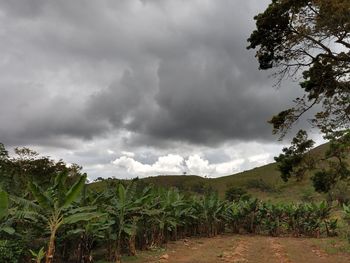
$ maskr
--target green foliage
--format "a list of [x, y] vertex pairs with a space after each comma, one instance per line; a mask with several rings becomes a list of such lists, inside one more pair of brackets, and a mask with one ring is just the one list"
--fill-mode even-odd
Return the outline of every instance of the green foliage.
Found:
[[85, 175], [83, 176], [81, 176], [77, 181], [68, 191], [65, 195], [64, 200], [62, 207], [65, 208], [72, 204], [79, 196], [81, 193], [85, 184], [87, 176]]
[[232, 186], [233, 187], [228, 188], [225, 193], [225, 199], [229, 201], [237, 201], [241, 199], [249, 199], [250, 197], [250, 196], [247, 191], [241, 188]]
[[33, 250], [29, 250], [32, 256], [32, 261], [36, 263], [41, 263], [45, 256], [45, 251], [43, 246], [38, 252], [34, 252]]
[[28, 182], [30, 181], [45, 189], [49, 187], [54, 182], [56, 175], [62, 172], [68, 173], [67, 184], [72, 184], [81, 174], [81, 170], [82, 168], [75, 164], [69, 166], [62, 161], [57, 162], [47, 157], [42, 157], [36, 152], [28, 148], [16, 148], [14, 156], [10, 158], [3, 144], [0, 143], [0, 186], [10, 194], [14, 194], [18, 196], [23, 196], [27, 190]]
[[[199, 195], [180, 191], [175, 188], [154, 187], [149, 181], [137, 180], [130, 181], [108, 180], [97, 183], [113, 183], [112, 185], [104, 187], [105, 191], [95, 192], [95, 188], [85, 185], [85, 175], [70, 181], [70, 173], [65, 171], [56, 175], [47, 187], [33, 181], [29, 182], [30, 193], [22, 197], [10, 195], [11, 203], [8, 204], [8, 196], [0, 191], [0, 213], [7, 210], [0, 226], [11, 227], [16, 231], [14, 237], [20, 237], [26, 245], [24, 251], [37, 251], [46, 244], [45, 248], [46, 262], [50, 263], [54, 260], [65, 262], [88, 262], [91, 258], [95, 259], [96, 251], [105, 251], [105, 260], [118, 262], [123, 254], [136, 255], [136, 249], [145, 249], [163, 245], [172, 240], [190, 236], [214, 236], [230, 229], [236, 233], [249, 233], [274, 235], [317, 236], [334, 235], [338, 223], [330, 217], [330, 207], [326, 204], [277, 204], [250, 198], [244, 187], [255, 186], [250, 191], [259, 188], [260, 192], [270, 193], [273, 189], [272, 184], [273, 179], [269, 176], [275, 165], [264, 166], [266, 175], [264, 181], [256, 179], [261, 173], [259, 168], [244, 174], [248, 176], [232, 176], [241, 188], [233, 187], [226, 190], [229, 201], [222, 200], [216, 191], [205, 191]], [[214, 185], [219, 182], [225, 185], [227, 178], [209, 179], [186, 175], [183, 185], [186, 191], [189, 186], [199, 182], [203, 185], [209, 185], [214, 189]], [[37, 261], [42, 259], [43, 250], [39, 253], [34, 252], [33, 256]], [[11, 237], [9, 232], [2, 231], [1, 238]], [[180, 177], [171, 177], [178, 181]]]
[[350, 60], [350, 47], [349, 43], [350, 21], [349, 10], [350, 4], [349, 0], [319, 0], [315, 1], [273, 0], [263, 13], [256, 16], [256, 28], [248, 39], [250, 49], [257, 49], [256, 54], [261, 69], [278, 68], [279, 82], [285, 77], [293, 76], [301, 72], [304, 77], [299, 86], [305, 91], [305, 96], [294, 100], [295, 106], [280, 113], [271, 119], [275, 131], [284, 133], [306, 112], [319, 103], [323, 109], [317, 113], [311, 121], [325, 133], [332, 131], [349, 129], [349, 81], [347, 77]]
[[22, 256], [24, 249], [23, 244], [16, 240], [0, 240], [0, 262], [13, 263], [18, 263], [20, 260]]
[[5, 217], [7, 216], [8, 212], [8, 205], [9, 207], [8, 200], [8, 194], [4, 191], [0, 189], [0, 221]]
[[274, 204], [267, 202], [266, 203], [253, 199], [249, 200], [234, 202], [229, 205], [226, 211], [226, 217], [233, 232], [237, 233], [248, 232], [248, 233], [265, 234], [276, 236], [283, 234], [292, 234], [295, 236], [319, 236], [322, 234], [329, 236], [334, 235], [337, 227], [337, 221], [329, 219], [331, 208], [325, 201], [318, 204], [313, 203], [293, 204]]
[[[347, 205], [343, 204], [344, 219], [348, 225], [349, 227], [350, 225], [350, 205]], [[346, 235], [347, 233], [348, 240], [350, 244], [350, 232], [348, 228]]]
[[[279, 84], [284, 77], [303, 75], [299, 85], [305, 94], [301, 97], [294, 99], [295, 106], [284, 110], [270, 119], [274, 133], [280, 133], [283, 137], [300, 118], [313, 107], [318, 105], [318, 109], [310, 120], [312, 126], [318, 128], [326, 139], [330, 140], [330, 149], [323, 160], [328, 159], [328, 165], [319, 167], [313, 178], [315, 189], [320, 192], [329, 192], [339, 180], [350, 180], [350, 171], [344, 157], [349, 154], [350, 112], [350, 80], [348, 76], [350, 61], [350, 0], [323, 0], [311, 1], [273, 0], [263, 13], [256, 16], [256, 28], [248, 39], [250, 49], [257, 49], [256, 56], [262, 69], [278, 68]], [[299, 151], [292, 142], [292, 147], [283, 149], [283, 153], [274, 159], [278, 162], [283, 180], [288, 181], [290, 177], [295, 175], [297, 179], [302, 178], [309, 165], [304, 155], [305, 151]], [[303, 140], [307, 149], [312, 143], [298, 133], [295, 139], [298, 147]]]
[[345, 214], [345, 218], [350, 225], [350, 205], [343, 204], [343, 210]]
[[0, 234], [4, 234], [4, 233], [8, 235], [12, 235], [15, 233], [15, 229], [11, 226], [11, 220], [8, 220], [9, 214], [9, 203], [8, 194], [4, 191], [0, 189]]
[[[33, 218], [38, 222], [42, 222], [50, 231], [50, 237], [47, 250], [46, 263], [51, 263], [54, 257], [55, 247], [55, 241], [57, 232], [63, 225], [76, 223], [82, 221], [88, 221], [100, 215], [94, 212], [92, 208], [88, 207], [80, 207], [73, 210], [72, 203], [77, 200], [81, 193], [86, 181], [86, 175], [81, 176], [71, 187], [67, 187], [66, 180], [68, 175], [65, 171], [56, 175], [53, 186], [50, 187], [45, 191], [34, 182], [29, 182], [29, 187], [38, 205], [37, 207], [33, 206], [36, 218]], [[24, 211], [24, 213], [32, 211]]]
[[[323, 161], [320, 165], [320, 171], [315, 173], [312, 179], [315, 189], [320, 192], [329, 192], [342, 182], [347, 183], [350, 179], [350, 171], [349, 166], [348, 159], [350, 152], [350, 130], [346, 131], [339, 131], [336, 136], [334, 134], [327, 137], [331, 139], [329, 148], [325, 155], [326, 161]], [[324, 162], [326, 165], [325, 167]]]
[[290, 148], [283, 148], [283, 153], [273, 159], [278, 163], [278, 168], [281, 173], [281, 177], [286, 183], [290, 177], [294, 176], [299, 182], [303, 179], [306, 171], [313, 168], [313, 161], [307, 158], [307, 154], [314, 144], [313, 140], [309, 140], [305, 131], [301, 130], [297, 133], [296, 138], [293, 138]]

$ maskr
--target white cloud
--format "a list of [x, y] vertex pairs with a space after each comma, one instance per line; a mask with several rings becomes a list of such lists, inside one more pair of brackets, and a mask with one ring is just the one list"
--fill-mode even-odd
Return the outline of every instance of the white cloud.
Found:
[[222, 175], [226, 175], [235, 173], [240, 171], [241, 165], [242, 164], [244, 163], [244, 159], [242, 158], [234, 160], [228, 162], [222, 163], [216, 165], [216, 170], [217, 174]]
[[213, 167], [210, 165], [208, 160], [206, 160], [202, 159], [198, 154], [190, 156], [189, 157], [185, 162], [185, 163], [190, 174], [201, 175], [209, 175], [213, 173], [214, 171]]
[[189, 158], [185, 161], [188, 171], [189, 169], [190, 174], [200, 175], [219, 176], [231, 174], [238, 171], [239, 169], [241, 164], [244, 163], [244, 159], [241, 158], [225, 162], [213, 164], [210, 164], [208, 160], [204, 159], [198, 155], [196, 153], [195, 155], [189, 156]]
[[249, 162], [252, 162], [257, 163], [263, 165], [268, 163], [270, 159], [270, 157], [271, 157], [269, 153], [262, 153], [264, 154], [260, 154], [251, 156], [248, 158]]
[[186, 159], [179, 155], [175, 154], [170, 154], [158, 157], [157, 161], [152, 164], [146, 164], [134, 159], [134, 156], [122, 156], [111, 162], [119, 169], [126, 170], [129, 174], [142, 177], [147, 176], [178, 174], [182, 174], [184, 172], [195, 175], [216, 177], [233, 173], [239, 171], [241, 165], [244, 161], [244, 159], [238, 159], [215, 164], [210, 162], [197, 154], [191, 155]]
[[134, 157], [123, 156], [113, 161], [113, 164], [117, 166], [118, 168], [125, 169], [127, 172], [136, 176], [146, 176], [150, 175], [169, 174], [178, 174], [182, 173], [183, 169], [183, 164], [184, 158], [178, 155], [168, 154], [169, 155], [159, 157], [155, 163], [151, 164], [144, 164], [140, 162], [132, 158]]

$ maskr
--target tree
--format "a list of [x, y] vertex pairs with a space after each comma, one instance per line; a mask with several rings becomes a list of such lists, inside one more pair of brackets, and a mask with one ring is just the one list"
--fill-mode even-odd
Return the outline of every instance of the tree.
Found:
[[[318, 110], [311, 119], [312, 126], [319, 128], [326, 138], [337, 144], [341, 141], [341, 145], [338, 149], [345, 153], [349, 154], [350, 148], [349, 142], [340, 139], [348, 136], [350, 129], [350, 1], [346, 0], [272, 0], [272, 2], [263, 13], [256, 16], [256, 28], [248, 39], [249, 44], [248, 49], [257, 49], [256, 56], [262, 70], [275, 68], [279, 85], [285, 77], [297, 77], [300, 81], [300, 86], [304, 91], [304, 96], [294, 99], [294, 107], [286, 109], [271, 118], [270, 122], [273, 126], [274, 133], [279, 133], [283, 136], [304, 114], [317, 105]], [[318, 182], [327, 181], [326, 176], [334, 179], [330, 186], [323, 189], [326, 190], [341, 177], [329, 176], [330, 169], [314, 176]], [[348, 173], [343, 165], [342, 169], [343, 175]]]
[[8, 151], [6, 150], [4, 145], [1, 143], [0, 144], [0, 160], [4, 160], [8, 159], [9, 155], [8, 156]]
[[305, 97], [295, 99], [296, 106], [283, 111], [271, 119], [275, 131], [285, 132], [306, 112], [319, 103], [323, 109], [315, 115], [312, 121], [317, 126], [326, 134], [335, 130], [349, 129], [350, 121], [350, 83], [349, 79], [350, 69], [350, 2], [346, 0], [302, 0], [298, 1], [292, 0], [273, 0], [266, 10], [255, 17], [257, 29], [253, 32], [248, 40], [250, 42], [249, 49], [258, 49], [256, 55], [260, 65], [260, 69], [278, 68], [278, 72], [280, 79], [302, 73], [301, 87], [305, 92]]
[[21, 196], [25, 193], [29, 181], [33, 181], [45, 189], [49, 187], [53, 182], [57, 174], [63, 172], [69, 172], [68, 183], [73, 184], [75, 179], [82, 175], [82, 167], [76, 164], [68, 165], [61, 160], [56, 161], [46, 156], [41, 156], [36, 152], [26, 147], [14, 149], [15, 155], [10, 157], [7, 151], [2, 143], [0, 143], [0, 185], [10, 194]]
[[13, 188], [13, 179], [11, 175], [11, 161], [10, 163], [8, 152], [5, 147], [1, 142], [0, 145], [0, 185], [4, 190], [9, 191], [12, 186]]
[[308, 169], [312, 169], [314, 166], [314, 160], [310, 157], [308, 152], [312, 147], [314, 145], [314, 141], [308, 139], [306, 131], [300, 130], [292, 141], [292, 145], [288, 148], [286, 147], [282, 149], [283, 153], [273, 159], [278, 163], [278, 168], [281, 173], [281, 177], [286, 183], [290, 177], [295, 176], [297, 181], [301, 181], [304, 177], [305, 174]]
[[350, 130], [346, 133], [342, 134], [342, 136], [337, 138], [332, 138], [329, 145], [329, 148], [326, 152], [324, 161], [327, 165], [320, 165], [320, 169], [314, 175], [312, 179], [316, 191], [321, 192], [328, 192], [333, 189], [339, 181], [349, 182], [350, 178], [350, 172], [348, 159], [350, 150]]
[[12, 168], [12, 175], [19, 181], [22, 192], [26, 186], [28, 181], [33, 181], [39, 185], [44, 188], [48, 188], [54, 181], [57, 174], [64, 172], [69, 174], [69, 178], [66, 178], [70, 181], [81, 175], [81, 167], [75, 164], [69, 166], [61, 160], [57, 162], [49, 157], [45, 156], [41, 156], [36, 152], [28, 148], [24, 147], [22, 148], [15, 148], [15, 152], [16, 156], [11, 158]]
[[8, 220], [7, 220], [9, 213], [9, 203], [8, 194], [4, 191], [1, 188], [0, 190], [0, 234], [3, 233], [10, 235], [14, 234], [15, 231], [9, 223], [11, 222]]

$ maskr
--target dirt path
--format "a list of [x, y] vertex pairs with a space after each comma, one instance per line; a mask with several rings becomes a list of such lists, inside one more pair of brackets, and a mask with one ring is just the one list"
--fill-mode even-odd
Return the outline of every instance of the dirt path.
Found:
[[350, 263], [350, 254], [328, 254], [319, 247], [315, 245], [315, 239], [295, 238], [277, 238], [257, 236], [219, 236], [212, 238], [193, 238], [175, 242], [168, 244], [167, 250], [160, 255], [148, 257], [136, 262], [139, 263], [212, 263], [216, 262], [239, 263]]

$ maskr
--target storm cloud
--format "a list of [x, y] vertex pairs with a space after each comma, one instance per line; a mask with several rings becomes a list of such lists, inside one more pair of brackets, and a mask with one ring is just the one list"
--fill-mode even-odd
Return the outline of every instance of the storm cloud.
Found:
[[[253, 52], [246, 50], [247, 39], [254, 26], [253, 16], [264, 9], [270, 1], [194, 0], [185, 1], [167, 0], [119, 0], [84, 1], [0, 0], [0, 73], [0, 141], [9, 146], [33, 146], [54, 155], [67, 150], [73, 151], [74, 158], [64, 153], [63, 157], [73, 161], [87, 163], [91, 158], [81, 159], [80, 151], [90, 145], [87, 155], [97, 155], [91, 165], [121, 164], [121, 160], [148, 166], [156, 165], [158, 158], [174, 153], [184, 166], [190, 160], [200, 162], [221, 160], [223, 155], [210, 153], [212, 147], [231, 147], [240, 143], [274, 144], [276, 139], [271, 133], [271, 127], [266, 122], [273, 114], [283, 109], [298, 92], [297, 83], [285, 83], [286, 88], [278, 90], [272, 87], [274, 80], [268, 77], [268, 73], [259, 71]], [[136, 158], [119, 155], [102, 157], [98, 156], [101, 151], [118, 152], [127, 151], [136, 152]], [[230, 155], [223, 163], [233, 162]], [[207, 163], [208, 171], [216, 168]], [[204, 149], [203, 157], [196, 154]], [[250, 158], [247, 154], [236, 159]], [[245, 162], [235, 162], [235, 167]], [[141, 157], [148, 151], [148, 157]], [[178, 149], [187, 149], [177, 153]]]

